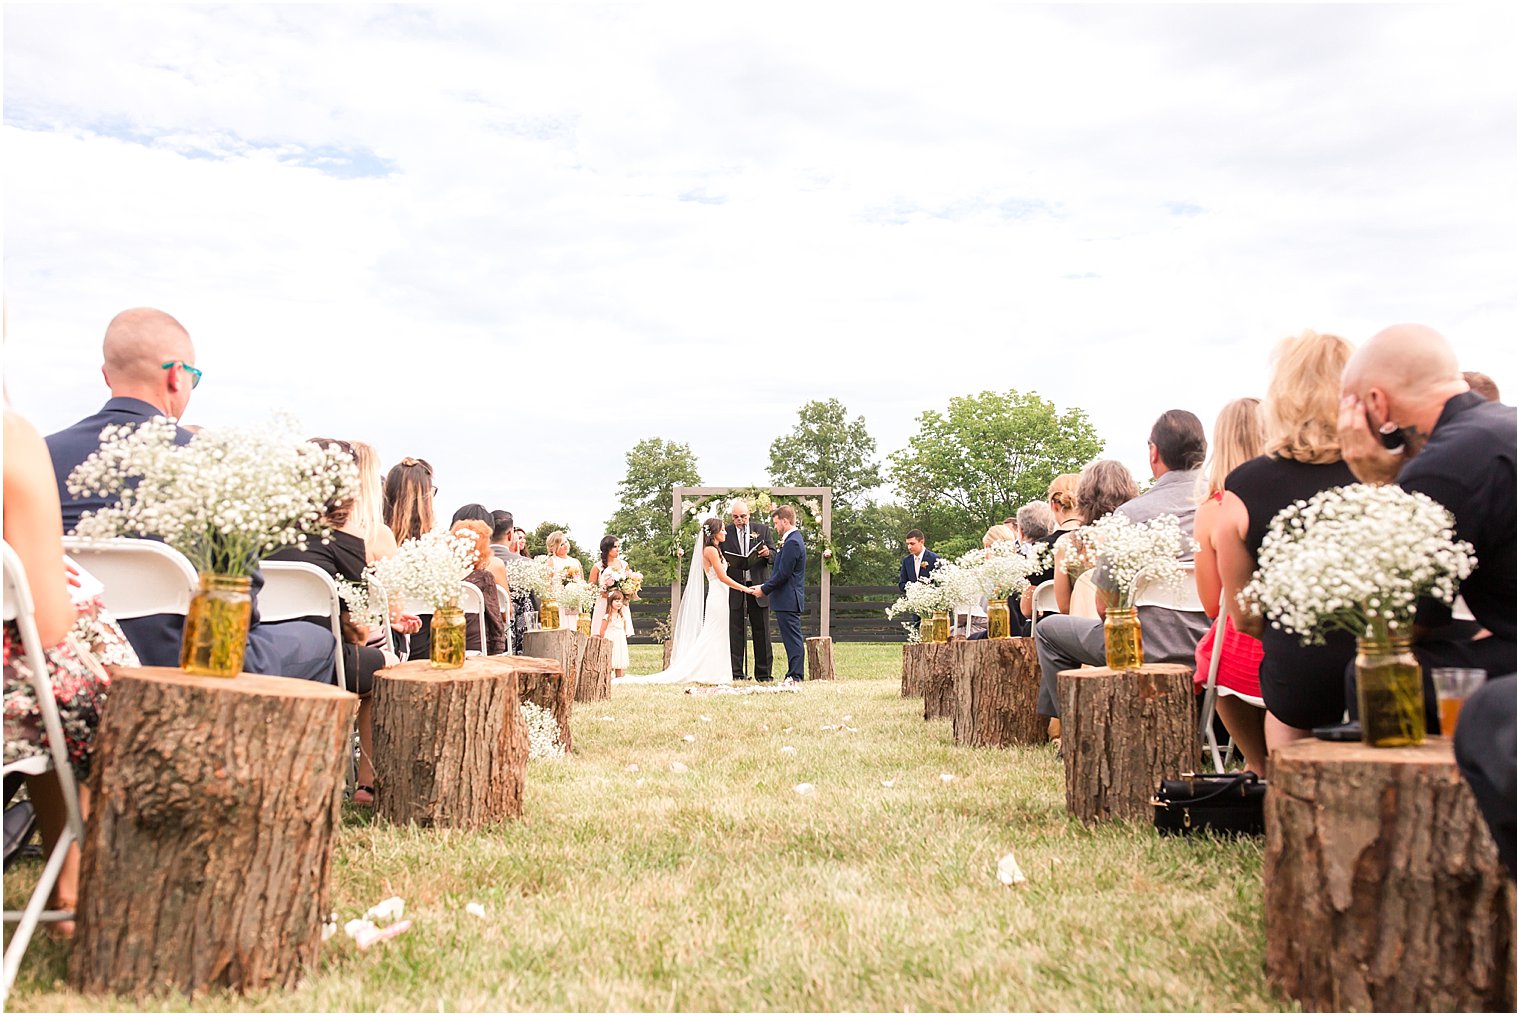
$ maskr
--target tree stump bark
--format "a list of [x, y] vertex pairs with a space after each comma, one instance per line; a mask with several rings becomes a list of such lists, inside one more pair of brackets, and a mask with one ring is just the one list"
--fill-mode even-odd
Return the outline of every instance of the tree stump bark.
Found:
[[953, 737], [957, 743], [977, 747], [1001, 747], [1038, 744], [1045, 742], [1048, 722], [1037, 714], [1040, 673], [1033, 640], [1026, 638], [991, 639], [954, 643], [952, 667], [955, 711], [952, 718]]
[[550, 712], [555, 718], [560, 730], [559, 740], [566, 752], [572, 751], [571, 716], [574, 682], [569, 682], [561, 671], [557, 660], [523, 656], [515, 659], [529, 666], [519, 672], [519, 699], [523, 702], [530, 702]]
[[240, 992], [294, 987], [318, 959], [321, 926], [330, 909], [329, 875], [335, 831], [338, 825], [357, 698], [334, 687], [299, 680], [243, 674], [234, 679], [195, 677], [170, 668], [117, 669], [96, 737], [94, 793], [83, 846], [77, 932], [71, 959], [72, 984], [82, 992], [136, 994], [176, 989], [188, 995], [214, 987]]
[[925, 643], [916, 647], [914, 666], [918, 672], [917, 681], [924, 699], [924, 720], [952, 717], [954, 712], [953, 647], [950, 643]]
[[667, 639], [663, 644], [663, 660], [662, 669], [668, 670], [670, 666], [673, 650], [673, 640]]
[[833, 658], [833, 641], [831, 637], [819, 636], [805, 639], [806, 665], [806, 675], [808, 680], [826, 680], [831, 681], [836, 679]]
[[587, 637], [572, 629], [530, 631], [524, 636], [523, 655], [540, 659], [558, 660], [571, 701], [577, 698], [576, 688], [584, 646]]
[[1197, 767], [1201, 751], [1197, 733], [1191, 668], [1182, 665], [1152, 664], [1119, 673], [1102, 667], [1060, 672], [1058, 682], [1067, 807], [1069, 812], [1087, 823], [1105, 820], [1150, 820], [1153, 812], [1149, 803], [1163, 778], [1174, 778]]
[[612, 658], [612, 641], [596, 636], [581, 636], [584, 640], [575, 692], [575, 701], [599, 701], [611, 699]]
[[1432, 738], [1419, 747], [1391, 749], [1307, 740], [1285, 746], [1270, 756], [1271, 782], [1266, 800], [1265, 909], [1268, 978], [1307, 1010], [1436, 1011], [1514, 1011], [1514, 898], [1488, 831], [1455, 764], [1449, 740]]
[[391, 822], [429, 827], [473, 829], [520, 816], [528, 749], [527, 728], [519, 709], [519, 674], [545, 664], [521, 656], [468, 657], [462, 669], [436, 670], [426, 661], [414, 661], [381, 670], [376, 674], [373, 704], [376, 783], [375, 814]]
[[922, 696], [922, 669], [920, 663], [921, 655], [917, 650], [917, 643], [908, 643], [903, 645], [902, 656], [900, 696], [906, 698]]

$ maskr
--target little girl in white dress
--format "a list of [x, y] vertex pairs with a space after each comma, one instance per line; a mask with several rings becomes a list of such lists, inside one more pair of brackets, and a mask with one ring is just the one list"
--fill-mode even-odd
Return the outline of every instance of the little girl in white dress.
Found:
[[597, 612], [600, 616], [599, 626], [592, 633], [609, 640], [612, 644], [611, 663], [614, 678], [622, 678], [630, 662], [628, 640], [632, 627], [625, 594], [614, 586], [597, 606]]

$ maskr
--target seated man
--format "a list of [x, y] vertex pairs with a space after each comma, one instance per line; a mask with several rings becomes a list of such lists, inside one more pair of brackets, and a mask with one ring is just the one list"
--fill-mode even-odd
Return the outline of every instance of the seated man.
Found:
[[[1155, 422], [1149, 440], [1149, 459], [1154, 481], [1150, 489], [1115, 509], [1137, 524], [1168, 513], [1178, 518], [1184, 533], [1191, 538], [1199, 473], [1205, 457], [1206, 441], [1201, 423], [1193, 413], [1171, 409]], [[1107, 588], [1100, 568], [1093, 576], [1098, 592], [1098, 620], [1064, 615], [1047, 617], [1035, 627], [1035, 642], [1042, 675], [1038, 706], [1039, 715], [1060, 718], [1056, 679], [1061, 671], [1074, 669], [1083, 664], [1102, 666], [1105, 662], [1103, 619]], [[1210, 623], [1203, 611], [1191, 612], [1147, 605], [1139, 610], [1146, 662], [1192, 664], [1196, 647]], [[1191, 551], [1182, 558], [1191, 562]]]
[[[1454, 622], [1449, 608], [1433, 600], [1422, 600], [1415, 617], [1415, 651], [1425, 672], [1427, 720], [1431, 733], [1439, 730], [1434, 690], [1429, 674], [1431, 667], [1468, 667], [1484, 669], [1492, 678], [1516, 673], [1516, 509], [1516, 409], [1469, 391], [1451, 347], [1438, 332], [1421, 325], [1396, 325], [1377, 334], [1354, 353], [1343, 371], [1340, 433], [1344, 461], [1360, 481], [1367, 483], [1396, 483], [1405, 490], [1422, 493], [1446, 507], [1455, 517], [1455, 537], [1473, 545], [1477, 565], [1459, 589], [1477, 624]], [[1388, 451], [1374, 431], [1400, 434], [1403, 447]], [[1354, 666], [1348, 669], [1348, 700], [1355, 715]]]
[[1494, 838], [1500, 858], [1512, 883], [1516, 878], [1516, 779], [1517, 775], [1516, 676], [1510, 675], [1491, 679], [1464, 704], [1453, 739], [1455, 756], [1460, 770], [1471, 787], [1478, 806]]
[[[141, 423], [159, 415], [179, 419], [201, 374], [192, 365], [196, 355], [188, 332], [172, 317], [158, 310], [139, 308], [121, 312], [110, 322], [103, 345], [104, 375], [112, 396], [98, 413], [45, 438], [58, 480], [65, 532], [73, 532], [84, 512], [108, 506], [105, 497], [71, 495], [66, 482], [70, 472], [100, 447], [100, 433], [105, 426]], [[289, 622], [273, 628], [260, 625], [257, 598], [264, 580], [257, 568], [251, 575], [252, 610], [244, 666], [245, 672], [331, 682], [336, 680], [336, 644], [329, 629], [305, 622]], [[154, 615], [120, 621], [123, 630], [144, 666], [178, 667], [183, 618], [177, 615]], [[177, 443], [188, 443], [192, 434], [180, 427]]]

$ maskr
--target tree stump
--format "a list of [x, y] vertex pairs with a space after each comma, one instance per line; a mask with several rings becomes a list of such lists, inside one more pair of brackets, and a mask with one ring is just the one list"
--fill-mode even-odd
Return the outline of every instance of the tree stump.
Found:
[[954, 711], [953, 648], [949, 643], [925, 643], [906, 648], [913, 651], [907, 655], [916, 674], [914, 681], [920, 689], [924, 699], [924, 720], [952, 717]]
[[1069, 812], [1088, 824], [1102, 820], [1150, 820], [1153, 812], [1149, 803], [1163, 778], [1174, 778], [1197, 767], [1201, 751], [1196, 727], [1192, 669], [1177, 664], [1151, 664], [1119, 673], [1102, 667], [1060, 672], [1058, 682], [1067, 807]]
[[571, 716], [574, 682], [568, 682], [556, 660], [524, 656], [515, 658], [530, 667], [519, 672], [519, 699], [523, 702], [530, 702], [550, 712], [555, 718], [560, 730], [559, 740], [568, 754], [573, 748], [571, 729]]
[[1266, 800], [1265, 911], [1268, 978], [1307, 1010], [1436, 1011], [1514, 1011], [1514, 899], [1487, 828], [1454, 762], [1450, 740], [1431, 738], [1419, 747], [1388, 749], [1306, 739], [1283, 747], [1270, 756], [1271, 784]]
[[413, 661], [377, 671], [373, 701], [376, 784], [375, 814], [391, 822], [429, 827], [473, 829], [520, 816], [528, 748], [527, 729], [519, 708], [519, 674], [549, 662], [505, 655], [467, 658], [462, 669], [433, 669], [428, 661]]
[[806, 665], [806, 675], [808, 680], [826, 680], [831, 681], [836, 679], [833, 658], [833, 641], [831, 637], [819, 636], [805, 639]]
[[920, 664], [922, 656], [917, 650], [917, 643], [908, 643], [903, 645], [901, 675], [900, 696], [906, 698], [922, 696], [922, 668]]
[[584, 640], [575, 692], [575, 701], [598, 701], [611, 699], [612, 658], [612, 641], [596, 636], [580, 636]]
[[558, 660], [571, 701], [577, 698], [576, 688], [584, 646], [587, 638], [574, 629], [531, 631], [526, 633], [523, 642], [523, 655], [541, 659]]
[[329, 870], [345, 782], [357, 698], [332, 686], [291, 679], [243, 674], [234, 679], [191, 676], [170, 667], [117, 669], [96, 739], [93, 803], [83, 846], [77, 932], [71, 959], [72, 984], [82, 992], [137, 995], [174, 989], [189, 995], [215, 987], [240, 992], [293, 987], [318, 960], [321, 926], [330, 910]]
[[1037, 713], [1040, 672], [1033, 641], [1027, 637], [959, 642], [954, 646], [952, 667], [955, 711], [952, 717], [953, 735], [956, 743], [976, 747], [1042, 744], [1045, 740], [1048, 722]]
[[663, 652], [663, 660], [662, 669], [668, 670], [670, 666], [673, 650], [673, 640], [668, 639], [662, 644]]

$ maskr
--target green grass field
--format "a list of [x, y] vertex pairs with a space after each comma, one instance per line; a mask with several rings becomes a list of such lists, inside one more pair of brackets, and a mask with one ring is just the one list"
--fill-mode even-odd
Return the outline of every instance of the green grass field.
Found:
[[[1264, 984], [1261, 843], [1158, 838], [1148, 826], [1085, 827], [1066, 819], [1060, 762], [1053, 749], [975, 750], [954, 746], [947, 721], [923, 722], [920, 703], [898, 695], [900, 645], [836, 646], [840, 682], [807, 684], [793, 694], [699, 697], [672, 688], [618, 687], [611, 701], [576, 706], [574, 758], [530, 764], [523, 821], [472, 834], [396, 829], [347, 808], [334, 867], [334, 903], [345, 921], [393, 892], [405, 898], [411, 932], [362, 954], [339, 933], [302, 987], [292, 992], [148, 999], [86, 998], [66, 990], [66, 946], [37, 935], [9, 1004], [13, 1010], [175, 1009], [268, 1010], [1262, 1010], [1285, 1006]], [[13, 869], [4, 882], [8, 907], [21, 899], [39, 871], [32, 863]], [[999, 857], [1013, 851], [1029, 881], [1007, 888], [995, 878]], [[634, 671], [658, 669], [660, 647], [634, 647]], [[486, 920], [465, 914], [471, 900], [485, 904]]]

